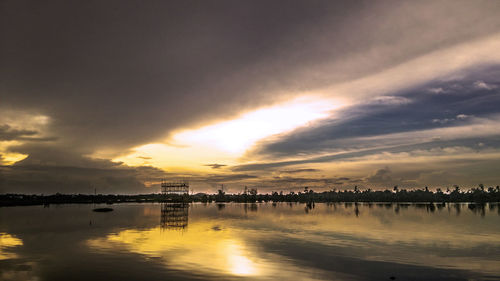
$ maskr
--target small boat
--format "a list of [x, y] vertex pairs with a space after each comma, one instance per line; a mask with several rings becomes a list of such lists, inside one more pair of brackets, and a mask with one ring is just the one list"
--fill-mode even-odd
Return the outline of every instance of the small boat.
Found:
[[111, 208], [96, 208], [92, 210], [95, 212], [110, 212], [114, 210]]

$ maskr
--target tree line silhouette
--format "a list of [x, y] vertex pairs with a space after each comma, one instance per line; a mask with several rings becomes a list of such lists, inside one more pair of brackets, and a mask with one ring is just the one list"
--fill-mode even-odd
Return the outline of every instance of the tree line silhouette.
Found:
[[244, 202], [248, 203], [263, 202], [299, 202], [303, 203], [318, 202], [476, 202], [480, 203], [489, 202], [500, 202], [500, 186], [486, 188], [481, 184], [476, 187], [464, 190], [456, 185], [443, 191], [439, 188], [432, 192], [428, 187], [421, 189], [405, 189], [395, 186], [391, 189], [382, 190], [360, 189], [356, 186], [353, 190], [341, 190], [333, 189], [328, 191], [316, 192], [306, 186], [303, 191], [297, 192], [292, 191], [287, 193], [282, 191], [263, 194], [259, 194], [256, 189], [240, 194], [228, 194], [221, 190], [214, 194], [203, 193], [178, 195], [174, 194], [169, 195], [155, 194], [126, 195], [100, 194], [93, 195], [83, 194], [64, 194], [58, 193], [50, 195], [0, 194], [0, 206], [33, 205], [40, 205], [74, 203], [105, 203], [110, 204], [128, 202]]
[[252, 194], [226, 194], [220, 189], [217, 194], [198, 194], [192, 196], [193, 201], [208, 202], [298, 202], [306, 203], [311, 202], [500, 202], [500, 186], [486, 188], [481, 184], [476, 187], [466, 190], [461, 190], [459, 186], [455, 185], [452, 189], [443, 190], [439, 188], [432, 192], [428, 187], [421, 189], [401, 189], [395, 185], [392, 190], [387, 189], [383, 190], [376, 190], [368, 189], [362, 190], [355, 186], [353, 190], [340, 190], [334, 189], [327, 191], [317, 192], [305, 186], [304, 191], [284, 193], [283, 191], [260, 194], [256, 192]]

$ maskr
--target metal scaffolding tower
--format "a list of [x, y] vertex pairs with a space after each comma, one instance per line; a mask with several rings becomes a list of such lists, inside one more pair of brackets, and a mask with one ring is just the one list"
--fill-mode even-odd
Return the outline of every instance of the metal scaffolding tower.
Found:
[[162, 179], [161, 186], [161, 191], [162, 195], [167, 195], [174, 194], [179, 195], [188, 194], [189, 192], [189, 184], [187, 181], [171, 182], [167, 182], [163, 180]]

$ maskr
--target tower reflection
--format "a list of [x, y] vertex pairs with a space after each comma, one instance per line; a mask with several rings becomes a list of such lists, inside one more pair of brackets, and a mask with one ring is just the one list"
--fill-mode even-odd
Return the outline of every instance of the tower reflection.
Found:
[[160, 227], [165, 230], [165, 229], [172, 230], [186, 230], [188, 225], [189, 209], [189, 204], [185, 203], [161, 203], [161, 218]]

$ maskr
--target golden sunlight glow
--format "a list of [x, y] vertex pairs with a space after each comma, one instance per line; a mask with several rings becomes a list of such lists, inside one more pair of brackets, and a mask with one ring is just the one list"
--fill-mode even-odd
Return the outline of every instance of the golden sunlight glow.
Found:
[[181, 132], [175, 135], [173, 139], [177, 143], [192, 145], [199, 145], [210, 144], [221, 150], [236, 153], [242, 153], [257, 141], [269, 136], [285, 132], [306, 124], [311, 121], [327, 117], [329, 112], [334, 109], [339, 107], [340, 103], [334, 103], [328, 100], [313, 100], [301, 98], [288, 103], [247, 113], [236, 119], [211, 125], [198, 129]]
[[[164, 143], [148, 144], [134, 148], [133, 153], [112, 159], [117, 162], [123, 162], [130, 166], [151, 165], [172, 170], [185, 170], [210, 171], [210, 168], [202, 165], [210, 163], [236, 164], [245, 151], [258, 141], [274, 135], [285, 133], [299, 127], [308, 125], [309, 123], [329, 116], [333, 110], [345, 105], [341, 101], [316, 97], [302, 97], [286, 103], [246, 113], [235, 119], [221, 122], [196, 129], [183, 130], [176, 133]], [[95, 157], [103, 157], [96, 153]]]
[[228, 270], [235, 275], [241, 275], [245, 276], [250, 275], [255, 275], [257, 271], [254, 263], [244, 255], [242, 250], [240, 246], [236, 243], [228, 243], [225, 250], [227, 255], [229, 264], [228, 265]]
[[0, 141], [0, 165], [11, 165], [26, 158], [29, 155], [25, 154], [18, 153], [12, 152], [8, 152], [7, 150], [9, 146], [13, 146], [22, 144], [22, 142], [16, 141]]
[[258, 265], [253, 261], [258, 259], [250, 256], [255, 254], [247, 249], [244, 245], [242, 241], [238, 240], [231, 230], [224, 230], [216, 231], [212, 229], [213, 227], [212, 223], [190, 223], [188, 232], [162, 230], [160, 227], [142, 230], [125, 230], [115, 234], [111, 234], [104, 238], [89, 240], [87, 244], [96, 249], [106, 249], [127, 248], [129, 251], [153, 257], [161, 257], [168, 266], [183, 270], [199, 270], [209, 272], [219, 272], [227, 274], [246, 276], [255, 275], [259, 274]]
[[[51, 120], [49, 116], [37, 114], [33, 114], [28, 112], [11, 110], [5, 110], [0, 116], [0, 125], [7, 125], [9, 129], [20, 130], [36, 131], [36, 136], [28, 136], [27, 139], [31, 137], [47, 137], [45, 130], [50, 123]], [[14, 140], [0, 141], [0, 165], [11, 165], [28, 157], [30, 155], [7, 151], [9, 147], [21, 145], [25, 143], [26, 139], [24, 140]]]
[[0, 159], [0, 164], [5, 165], [11, 165], [26, 158], [28, 156], [27, 154], [13, 153], [5, 153], [5, 152], [0, 154], [1, 158]]
[[15, 237], [7, 233], [1, 233], [0, 231], [0, 260], [14, 258], [16, 254], [8, 253], [4, 252], [6, 248], [11, 247], [22, 246], [23, 244], [22, 240]]

